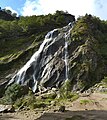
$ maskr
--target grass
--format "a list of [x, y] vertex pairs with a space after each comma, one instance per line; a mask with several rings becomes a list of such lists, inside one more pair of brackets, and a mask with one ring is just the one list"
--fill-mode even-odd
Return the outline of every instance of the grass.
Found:
[[90, 104], [88, 103], [93, 103], [94, 101], [93, 100], [89, 100], [83, 99], [84, 100], [80, 100], [80, 104], [83, 105]]
[[[25, 94], [23, 89], [25, 89], [19, 85], [15, 84], [14, 84], [10, 86], [9, 86], [7, 90], [5, 92], [4, 96], [0, 99], [0, 103], [3, 104], [10, 104], [14, 105], [15, 108], [18, 109], [26, 108], [31, 109], [41, 108], [45, 108], [49, 106], [58, 106], [68, 104], [66, 103], [71, 102], [77, 99], [78, 98], [78, 94], [77, 94], [70, 92], [68, 92], [70, 93], [66, 95], [69, 95], [65, 98], [59, 97], [61, 98], [57, 98], [57, 93], [55, 92], [51, 92], [43, 94], [40, 96], [35, 96], [30, 89], [27, 93], [26, 93]], [[25, 91], [26, 92], [26, 89]]]

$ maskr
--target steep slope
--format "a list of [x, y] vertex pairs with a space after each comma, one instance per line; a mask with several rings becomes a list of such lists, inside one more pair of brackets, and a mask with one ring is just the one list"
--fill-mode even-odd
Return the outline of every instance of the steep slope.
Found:
[[0, 83], [3, 83], [1, 82], [6, 81], [11, 78], [14, 74], [18, 70], [28, 61], [35, 51], [37, 51], [37, 50], [42, 42], [47, 32], [55, 28], [62, 27], [62, 26], [67, 24], [71, 21], [75, 20], [75, 18], [74, 16], [67, 13], [67, 14], [61, 11], [56, 11], [56, 13], [52, 15], [52, 14], [47, 15], [45, 16], [43, 15], [39, 16], [21, 17], [17, 20], [12, 21], [8, 21], [0, 19], [0, 46], [1, 44], [0, 51]]
[[65, 60], [67, 58], [64, 58], [65, 54], [65, 43], [69, 40], [70, 36], [70, 32], [72, 28], [72, 24], [70, 23], [65, 27], [64, 27], [61, 29], [55, 29], [52, 31], [51, 31], [46, 35], [44, 40], [37, 52], [35, 52], [31, 58], [18, 72], [14, 77], [10, 80], [9, 85], [15, 82], [19, 84], [26, 85], [27, 85], [32, 88], [33, 92], [38, 91], [42, 91], [42, 90], [54, 87], [58, 87], [65, 79], [66, 81], [66, 74], [69, 74], [64, 72], [66, 71]]
[[[107, 38], [107, 25], [106, 21], [102, 21], [97, 18], [90, 15], [85, 15], [85, 16], [78, 19], [72, 28], [70, 24], [69, 25], [62, 28], [59, 28], [52, 31], [47, 34], [44, 41], [37, 52], [34, 54], [32, 58], [31, 57], [32, 62], [28, 61], [26, 65], [19, 70], [11, 80], [8, 84], [9, 85], [16, 82], [16, 83], [24, 85], [29, 85], [27, 86], [31, 87], [34, 92], [39, 90], [40, 91], [54, 87], [60, 87], [65, 81], [67, 79], [70, 81], [71, 87], [70, 89], [74, 91], [83, 91], [94, 85], [96, 83], [101, 81], [103, 77], [107, 75], [107, 64], [106, 66], [107, 61], [106, 60], [107, 56], [106, 51], [107, 41], [106, 36]], [[65, 45], [66, 41], [68, 46]], [[29, 33], [32, 33], [29, 31], [28, 29]], [[67, 52], [66, 54], [66, 50], [67, 48]], [[67, 74], [66, 76], [66, 72], [67, 70]], [[66, 57], [67, 61], [65, 59]]]
[[106, 35], [107, 30], [105, 22], [101, 21], [97, 18], [90, 15], [86, 15], [85, 17], [79, 18], [74, 27], [71, 33], [72, 37], [71, 38], [71, 43], [69, 47], [69, 64], [70, 68], [69, 72], [69, 76], [72, 86], [73, 91], [78, 90], [83, 91], [93, 85], [97, 82], [100, 82], [103, 77], [107, 75], [106, 66], [106, 60], [104, 56], [106, 56], [106, 54], [104, 46], [107, 46], [106, 40], [107, 34]]
[[[15, 16], [13, 16], [7, 12], [6, 11], [5, 9], [3, 10], [0, 9], [0, 19], [2, 19], [7, 21], [11, 21], [17, 19], [19, 18]], [[9, 10], [7, 10], [11, 12], [10, 13], [12, 12]]]

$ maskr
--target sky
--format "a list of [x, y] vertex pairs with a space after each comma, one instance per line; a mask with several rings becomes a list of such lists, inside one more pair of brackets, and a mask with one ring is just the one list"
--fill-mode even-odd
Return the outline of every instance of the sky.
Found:
[[39, 15], [44, 14], [55, 13], [56, 10], [60, 10], [67, 11], [71, 14], [76, 16], [76, 18], [80, 16], [82, 16], [86, 14], [86, 13], [91, 14], [98, 17], [103, 20], [107, 20], [107, 0], [0, 0], [0, 6], [3, 10], [5, 8], [10, 10], [14, 13], [17, 13], [19, 15], [24, 16]]

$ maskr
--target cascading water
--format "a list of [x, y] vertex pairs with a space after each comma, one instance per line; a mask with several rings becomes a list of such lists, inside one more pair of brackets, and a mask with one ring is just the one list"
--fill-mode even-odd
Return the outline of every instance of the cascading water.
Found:
[[65, 61], [64, 59], [65, 63], [65, 80], [68, 80], [68, 74], [69, 70], [68, 59], [68, 43], [65, 38], [65, 59], [64, 57]]
[[[68, 57], [69, 57], [68, 54], [68, 42], [70, 38], [70, 32], [72, 28], [66, 33], [65, 34], [65, 59], [64, 57], [65, 65], [65, 80], [68, 80], [69, 78], [69, 70]], [[72, 24], [70, 22], [69, 25], [70, 26], [72, 27]]]
[[[49, 32], [48, 33], [45, 37], [45, 39], [41, 45], [40, 46], [38, 51], [34, 53], [30, 60], [25, 64], [13, 78], [9, 81], [8, 85], [9, 85], [14, 82], [16, 82], [18, 84], [25, 84], [26, 79], [28, 79], [27, 77], [31, 78], [32, 80], [32, 86], [29, 86], [32, 88], [33, 92], [35, 92], [37, 88], [37, 85], [38, 81], [36, 77], [36, 74], [38, 74], [38, 69], [36, 68], [38, 65], [38, 63], [40, 59], [40, 57], [44, 49], [44, 47], [50, 43], [50, 41], [52, 41], [58, 33], [58, 31], [59, 30], [55, 29]], [[28, 74], [30, 75], [27, 75], [29, 70], [30, 71], [33, 72]]]
[[[34, 53], [34, 54], [31, 58], [19, 71], [9, 82], [8, 85], [9, 85], [15, 82], [16, 83], [29, 86], [33, 91], [34, 92], [42, 86], [42, 88], [44, 87], [46, 88], [51, 87], [56, 85], [57, 86], [66, 79], [67, 81], [68, 77], [68, 73], [69, 69], [68, 62], [68, 41], [70, 37], [70, 33], [72, 26], [72, 25], [70, 22], [67, 26], [60, 29], [55, 29], [49, 32], [45, 37], [45, 39], [41, 45], [38, 51]], [[64, 52], [64, 62], [61, 58], [61, 52]], [[65, 67], [65, 76], [63, 72], [63, 71]]]

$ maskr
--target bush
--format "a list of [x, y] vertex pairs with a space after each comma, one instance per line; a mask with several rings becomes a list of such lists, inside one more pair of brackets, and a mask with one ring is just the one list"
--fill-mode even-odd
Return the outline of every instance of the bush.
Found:
[[107, 77], [103, 77], [105, 78], [101, 81], [104, 82], [106, 85], [107, 83]]
[[60, 98], [63, 99], [71, 99], [71, 101], [72, 101], [78, 98], [78, 94], [74, 93], [72, 93], [71, 88], [72, 90], [71, 83], [69, 80], [66, 80], [62, 87], [61, 87], [59, 91], [60, 91]]
[[60, 97], [64, 99], [70, 98], [71, 96], [71, 84], [69, 80], [66, 80], [64, 84], [62, 86], [59, 91], [60, 93]]
[[18, 84], [13, 84], [7, 88], [3, 97], [1, 100], [2, 103], [7, 104], [14, 104], [15, 101], [19, 98], [20, 98], [26, 94], [28, 94], [29, 88], [25, 86], [22, 86]]
[[31, 93], [18, 99], [16, 101], [14, 104], [14, 107], [17, 108], [21, 109], [25, 107], [29, 108], [30, 110], [30, 108], [34, 109], [35, 107], [36, 99], [33, 93]]

